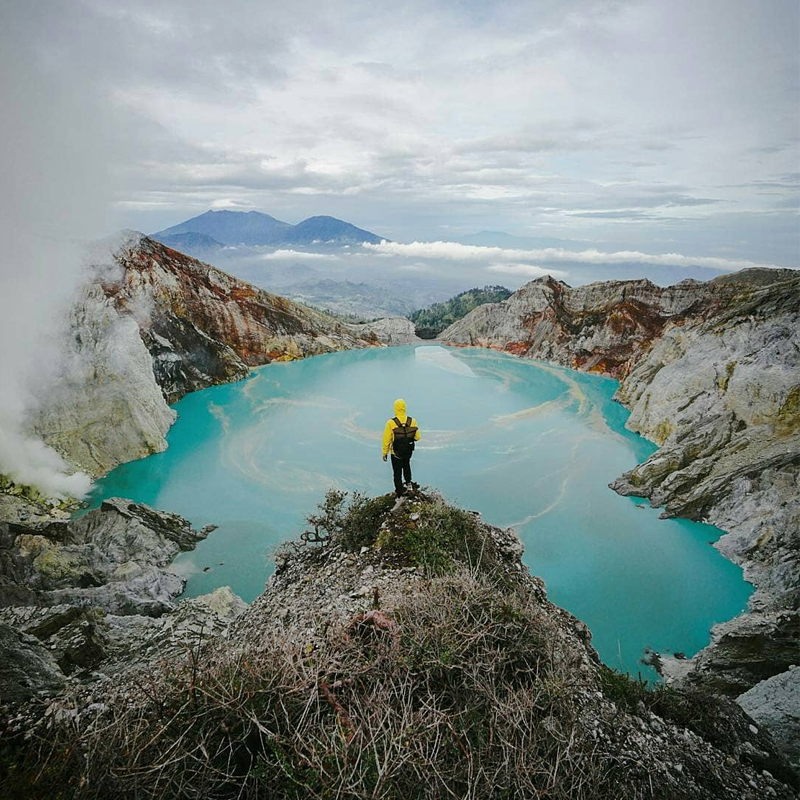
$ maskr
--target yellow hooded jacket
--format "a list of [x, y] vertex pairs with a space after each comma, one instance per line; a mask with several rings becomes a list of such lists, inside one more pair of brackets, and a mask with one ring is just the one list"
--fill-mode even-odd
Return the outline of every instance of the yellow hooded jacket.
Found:
[[[397, 426], [393, 418], [388, 420], [384, 430], [382, 448], [382, 455], [385, 456], [390, 453], [394, 455], [393, 446], [394, 431]], [[408, 417], [406, 410], [406, 402], [402, 399], [397, 399], [394, 403], [394, 414], [401, 423], [405, 424]], [[414, 417], [414, 422], [418, 429], [415, 435], [415, 441], [420, 440], [419, 421]]]

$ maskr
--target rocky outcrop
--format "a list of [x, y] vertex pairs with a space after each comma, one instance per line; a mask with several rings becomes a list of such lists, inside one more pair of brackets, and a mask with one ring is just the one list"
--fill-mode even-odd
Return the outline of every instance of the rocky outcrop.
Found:
[[181, 517], [117, 498], [102, 502], [101, 507], [76, 519], [33, 527], [19, 523], [0, 523], [0, 606], [17, 605], [23, 596], [33, 605], [55, 605], [98, 606], [108, 613], [142, 613], [156, 616], [174, 607], [174, 599], [183, 591], [184, 581], [166, 568], [178, 552], [191, 549], [212, 530], [213, 526], [196, 531]]
[[[412, 491], [397, 505], [393, 496], [358, 501], [344, 514], [335, 499], [314, 522], [319, 547], [292, 546], [282, 552], [264, 594], [225, 629], [171, 656], [154, 672], [152, 657], [163, 657], [163, 647], [140, 660], [141, 669], [15, 711], [8, 739], [30, 797], [47, 796], [53, 777], [82, 797], [85, 785], [99, 796], [157, 796], [164, 786], [190, 785], [197, 796], [290, 797], [315, 793], [347, 796], [496, 798], [498, 789], [511, 796], [650, 798], [734, 800], [793, 797], [798, 782], [768, 736], [736, 704], [693, 693], [650, 691], [601, 665], [586, 626], [548, 600], [541, 580], [531, 576], [521, 560], [522, 546], [514, 531], [487, 526], [477, 515], [451, 508], [438, 496]], [[170, 637], [154, 627], [149, 642]], [[46, 757], [49, 771], [37, 768]]]
[[738, 698], [738, 702], [747, 713], [759, 724], [769, 729], [774, 739], [798, 771], [800, 771], [800, 666], [794, 666], [788, 670], [765, 680], [743, 694]]
[[660, 445], [659, 451], [611, 485], [622, 494], [647, 497], [667, 515], [707, 521], [727, 532], [715, 545], [745, 570], [745, 577], [757, 586], [748, 613], [719, 627], [712, 633], [712, 644], [691, 662], [664, 660], [665, 673], [677, 681], [702, 683], [735, 696], [800, 661], [800, 379], [800, 276], [792, 270], [748, 270], [704, 283], [688, 281], [663, 289], [644, 281], [613, 282], [573, 288], [549, 278], [531, 282], [502, 304], [480, 307], [441, 335], [448, 342], [496, 347], [525, 357], [544, 359], [573, 368], [613, 375], [621, 380], [616, 398], [632, 411], [626, 426]]
[[50, 652], [36, 637], [28, 635], [13, 627], [0, 622], [0, 697], [3, 703], [16, 704], [38, 694], [52, 694], [64, 687], [65, 678]]
[[184, 591], [185, 582], [168, 568], [170, 563], [179, 552], [193, 549], [214, 527], [194, 530], [184, 518], [114, 497], [78, 519], [54, 521], [31, 502], [20, 515], [27, 521], [0, 523], [0, 637], [3, 645], [0, 660], [0, 698], [6, 703], [60, 690], [70, 677], [85, 681], [120, 674], [146, 661], [176, 656], [209, 635], [223, 635], [227, 625], [247, 607], [225, 586], [206, 596], [178, 602], [176, 598]]
[[388, 345], [404, 345], [418, 343], [422, 341], [416, 336], [414, 324], [408, 318], [399, 316], [392, 316], [361, 324], [354, 324], [350, 326], [360, 337]]
[[165, 436], [177, 415], [168, 406], [153, 371], [153, 359], [141, 339], [139, 326], [133, 317], [120, 312], [98, 284], [86, 286], [71, 312], [70, 329], [72, 333], [57, 382], [42, 400], [33, 424], [35, 433], [66, 457], [71, 464], [93, 475], [100, 475], [120, 463], [161, 451], [166, 447]]

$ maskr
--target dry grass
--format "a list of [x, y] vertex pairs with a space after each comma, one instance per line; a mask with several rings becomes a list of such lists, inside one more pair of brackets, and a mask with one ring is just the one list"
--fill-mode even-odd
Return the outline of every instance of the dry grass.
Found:
[[535, 604], [520, 590], [499, 598], [495, 586], [467, 572], [438, 579], [390, 617], [379, 612], [358, 616], [346, 627], [331, 631], [322, 645], [308, 653], [281, 637], [270, 637], [262, 649], [232, 655], [211, 649], [140, 680], [128, 690], [133, 700], [118, 696], [108, 710], [81, 725], [63, 721], [33, 743], [10, 777], [9, 790], [28, 797], [145, 798], [572, 798], [601, 798], [615, 780], [613, 766], [580, 737], [569, 695], [569, 676], [558, 672], [550, 647], [555, 638]]

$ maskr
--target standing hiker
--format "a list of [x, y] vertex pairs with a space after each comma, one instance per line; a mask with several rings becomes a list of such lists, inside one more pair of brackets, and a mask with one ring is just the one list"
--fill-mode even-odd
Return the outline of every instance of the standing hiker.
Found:
[[397, 399], [394, 403], [394, 410], [395, 416], [387, 421], [383, 434], [382, 456], [383, 460], [387, 461], [387, 455], [391, 454], [395, 491], [398, 497], [403, 495], [406, 487], [410, 487], [411, 479], [411, 473], [410, 460], [413, 453], [415, 441], [420, 440], [420, 433], [417, 423], [406, 412], [406, 402], [402, 399]]

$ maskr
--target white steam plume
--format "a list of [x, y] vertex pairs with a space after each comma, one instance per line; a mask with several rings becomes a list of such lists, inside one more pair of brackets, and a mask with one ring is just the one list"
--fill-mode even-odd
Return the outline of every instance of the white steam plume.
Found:
[[4, 190], [0, 199], [0, 452], [0, 471], [20, 483], [31, 484], [50, 496], [84, 495], [92, 483], [87, 475], [75, 472], [57, 453], [29, 433], [39, 398], [57, 378], [64, 352], [67, 314], [82, 274], [81, 243], [105, 229], [110, 198], [108, 169], [114, 149], [115, 122], [96, 84], [89, 61], [74, 53], [45, 49], [43, 33], [59, 24], [58, 15], [69, 12], [50, 4], [21, 4], [8, 5], [0, 31], [0, 142], [0, 168]]

